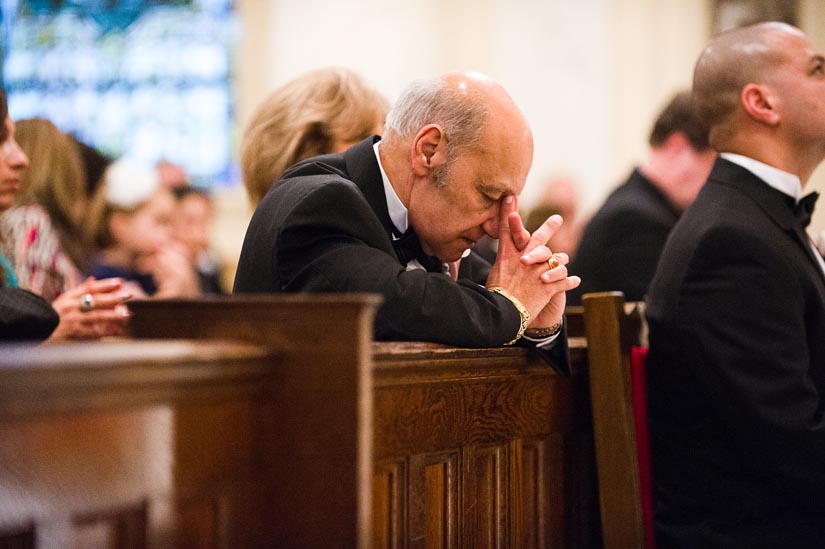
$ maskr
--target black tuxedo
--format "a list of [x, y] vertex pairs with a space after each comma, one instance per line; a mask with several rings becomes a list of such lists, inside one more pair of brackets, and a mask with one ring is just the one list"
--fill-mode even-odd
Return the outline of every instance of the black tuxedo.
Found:
[[650, 349], [648, 359], [648, 394], [655, 492], [657, 537], [660, 547], [822, 547], [825, 542], [825, 281], [803, 229], [795, 227], [791, 199], [743, 168], [720, 157], [694, 204], [682, 215], [665, 247], [649, 292]]
[[[498, 346], [510, 341], [519, 329], [520, 314], [509, 300], [496, 293], [489, 292], [483, 285], [489, 271], [489, 264], [474, 253], [462, 260], [458, 283], [443, 274], [416, 270], [406, 271], [393, 246], [393, 226], [388, 213], [382, 178], [373, 148], [376, 138], [368, 138], [341, 154], [326, 155], [307, 160], [289, 169], [265, 196], [252, 218], [244, 242], [234, 285], [234, 292], [370, 292], [382, 294], [384, 301], [375, 319], [375, 337], [379, 340], [418, 340], [472, 347]], [[556, 345], [562, 352], [565, 345]]]
[[661, 252], [669, 234], [679, 217], [679, 212], [655, 186], [636, 169], [628, 180], [610, 194], [603, 205], [590, 220], [583, 234], [575, 257], [569, 267], [569, 272], [582, 277], [581, 285], [567, 294], [569, 304], [580, 304], [583, 293], [606, 291], [622, 291], [628, 301], [639, 301], [643, 299], [653, 275]]

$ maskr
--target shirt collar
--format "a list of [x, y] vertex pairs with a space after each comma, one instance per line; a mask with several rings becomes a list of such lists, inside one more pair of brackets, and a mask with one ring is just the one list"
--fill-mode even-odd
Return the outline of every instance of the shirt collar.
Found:
[[[389, 215], [392, 222], [401, 235], [408, 230], [408, 211], [401, 201], [394, 189], [382, 165], [379, 153], [380, 140], [373, 145], [375, 156], [381, 173]], [[396, 234], [392, 238], [397, 239]]]
[[771, 187], [789, 196], [798, 202], [802, 196], [802, 188], [800, 178], [793, 174], [779, 169], [754, 159], [738, 154], [724, 152], [719, 156], [746, 169], [761, 179]]

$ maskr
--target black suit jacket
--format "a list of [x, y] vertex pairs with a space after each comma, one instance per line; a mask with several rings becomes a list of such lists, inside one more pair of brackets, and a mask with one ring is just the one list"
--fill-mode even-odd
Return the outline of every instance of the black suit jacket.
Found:
[[822, 547], [825, 542], [825, 326], [825, 280], [802, 229], [795, 228], [790, 199], [743, 168], [719, 158], [698, 198], [677, 223], [665, 248], [649, 292], [647, 315], [649, 323], [648, 394], [655, 492], [655, 516], [659, 547]]
[[[375, 137], [365, 140], [341, 154], [326, 155], [305, 161], [289, 169], [265, 196], [252, 217], [243, 246], [234, 285], [234, 292], [370, 292], [382, 294], [384, 301], [375, 318], [375, 338], [379, 340], [413, 340], [438, 342], [457, 346], [480, 347], [498, 346], [510, 341], [519, 329], [520, 314], [508, 299], [483, 287], [490, 265], [474, 253], [462, 260], [459, 280], [455, 282], [442, 274], [418, 270], [406, 271], [392, 245], [392, 225], [388, 212], [381, 173], [373, 151]], [[558, 364], [566, 355], [566, 345], [555, 345], [553, 360]]]
[[0, 341], [38, 341], [46, 339], [58, 325], [59, 317], [57, 313], [48, 302], [41, 297], [26, 290], [16, 288], [0, 287]]
[[655, 186], [636, 169], [628, 180], [610, 194], [603, 205], [590, 220], [582, 236], [576, 255], [569, 268], [569, 273], [581, 276], [581, 285], [568, 293], [568, 303], [580, 304], [583, 293], [606, 291], [622, 291], [628, 301], [639, 301], [643, 299], [654, 273], [659, 257], [671, 230], [678, 220], [679, 212]]

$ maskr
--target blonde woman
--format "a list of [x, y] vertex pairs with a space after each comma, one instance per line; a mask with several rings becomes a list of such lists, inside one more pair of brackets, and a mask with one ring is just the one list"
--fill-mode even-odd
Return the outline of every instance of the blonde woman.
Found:
[[81, 274], [88, 257], [88, 248], [80, 236], [80, 224], [85, 204], [85, 174], [79, 149], [72, 138], [44, 119], [29, 119], [16, 122], [16, 140], [32, 163], [22, 174], [14, 206], [0, 217], [0, 228], [2, 251], [11, 260], [19, 285], [51, 301], [83, 281]]
[[252, 206], [256, 206], [285, 169], [298, 161], [321, 154], [341, 152], [361, 140], [382, 131], [388, 103], [378, 92], [368, 87], [356, 73], [344, 68], [324, 68], [304, 74], [271, 93], [258, 107], [243, 137], [241, 165], [243, 178]]

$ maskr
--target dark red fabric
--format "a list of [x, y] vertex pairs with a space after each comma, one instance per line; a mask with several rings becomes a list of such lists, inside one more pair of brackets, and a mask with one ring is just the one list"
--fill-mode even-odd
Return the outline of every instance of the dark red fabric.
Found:
[[651, 549], [655, 547], [653, 516], [653, 503], [649, 435], [647, 418], [646, 381], [646, 359], [648, 349], [643, 347], [632, 347], [630, 356], [631, 376], [631, 392], [636, 433], [638, 462], [639, 466], [641, 499], [645, 533], [646, 548]]

